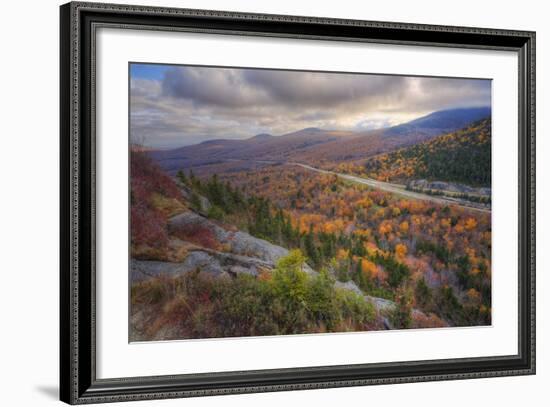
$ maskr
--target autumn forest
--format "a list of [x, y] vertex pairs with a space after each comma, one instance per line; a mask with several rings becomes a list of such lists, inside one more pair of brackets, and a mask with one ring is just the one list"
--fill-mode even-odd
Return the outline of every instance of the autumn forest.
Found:
[[[155, 145], [155, 133], [140, 121], [146, 108], [139, 91], [131, 99], [131, 112], [137, 112], [131, 130], [148, 136], [134, 137], [130, 149], [130, 341], [136, 341], [426, 328], [491, 325], [491, 108], [479, 107], [479, 100], [455, 102], [449, 95], [450, 108], [437, 109], [443, 97], [439, 97], [431, 111], [393, 124], [363, 128], [346, 128], [350, 114], [360, 118], [374, 108], [382, 111], [395, 89], [408, 89], [408, 81], [356, 75], [354, 90], [364, 89], [366, 96], [349, 105], [345, 93], [332, 106], [321, 101], [332, 88], [318, 94], [306, 87], [311, 97], [299, 115], [285, 109], [295, 101], [279, 88], [267, 102], [259, 93], [257, 105], [247, 106], [246, 97], [261, 87], [262, 95], [292, 76], [257, 77], [254, 70], [232, 70], [217, 79], [234, 76], [251, 90], [242, 96], [236, 109], [226, 95], [214, 103], [194, 88], [164, 97], [182, 109], [181, 116], [210, 115], [204, 131], [213, 134], [228, 113], [245, 133], [257, 131], [257, 123], [272, 123], [272, 118], [287, 114], [290, 130], [276, 135], [266, 132], [237, 136], [237, 130], [219, 128], [223, 136], [188, 142], [184, 135], [173, 136], [181, 145]], [[178, 74], [184, 85], [212, 74], [212, 69], [197, 72], [182, 68], [179, 72], [163, 71], [164, 78]], [[405, 118], [412, 103], [429, 97], [409, 90], [407, 105], [396, 97], [392, 111], [400, 111]], [[485, 84], [448, 80], [446, 92], [464, 87], [485, 96]], [[135, 70], [136, 86], [154, 80]], [[382, 83], [383, 98], [373, 98], [373, 83]], [[325, 77], [311, 77], [299, 72], [320, 86]], [[183, 129], [198, 125], [190, 119], [181, 123]], [[269, 126], [275, 134], [280, 119]], [[421, 86], [435, 86], [427, 77]], [[302, 127], [303, 115], [312, 126]], [[340, 78], [342, 88], [350, 85]], [[365, 112], [354, 105], [363, 103]]]

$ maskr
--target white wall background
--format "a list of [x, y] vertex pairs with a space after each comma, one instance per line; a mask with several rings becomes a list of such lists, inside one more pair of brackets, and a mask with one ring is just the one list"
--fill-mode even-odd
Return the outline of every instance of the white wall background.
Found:
[[[7, 406], [37, 406], [58, 404], [58, 167], [58, 33], [58, 0], [28, 1], [3, 3], [0, 30], [0, 100], [1, 110], [0, 187], [0, 252], [1, 256], [0, 303], [0, 404]], [[547, 116], [550, 82], [544, 73], [549, 72], [550, 34], [544, 2], [535, 0], [515, 1], [482, 1], [463, 0], [459, 2], [390, 0], [371, 2], [344, 0], [325, 2], [310, 0], [281, 0], [266, 2], [239, 0], [180, 0], [127, 0], [136, 4], [348, 18], [533, 30], [537, 31], [537, 107], [538, 207], [537, 310], [538, 374], [533, 376], [307, 391], [274, 393], [149, 402], [148, 405], [173, 406], [185, 403], [189, 406], [258, 406], [305, 405], [328, 406], [347, 404], [396, 405], [416, 406], [545, 405], [550, 395], [550, 353], [548, 349], [550, 296], [544, 294], [549, 282], [545, 269], [550, 259], [548, 252], [550, 219], [545, 209], [550, 202], [550, 183], [544, 180], [550, 169], [550, 161], [543, 158], [550, 153], [547, 135], [550, 123]], [[129, 406], [147, 404], [125, 403]]]

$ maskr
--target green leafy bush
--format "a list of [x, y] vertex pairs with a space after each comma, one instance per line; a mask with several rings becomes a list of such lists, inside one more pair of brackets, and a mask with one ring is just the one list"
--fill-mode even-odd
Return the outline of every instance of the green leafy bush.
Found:
[[191, 273], [175, 278], [159, 278], [133, 284], [132, 290], [132, 315], [141, 315], [140, 322], [134, 322], [133, 332], [141, 332], [141, 340], [180, 338], [196, 338], [290, 334], [341, 331], [364, 330], [375, 318], [375, 308], [361, 296], [351, 291], [335, 288], [333, 278], [326, 271], [310, 276], [303, 269], [306, 259], [299, 250], [294, 250], [280, 260], [271, 274], [258, 278], [243, 273], [233, 278], [216, 278], [198, 273]]

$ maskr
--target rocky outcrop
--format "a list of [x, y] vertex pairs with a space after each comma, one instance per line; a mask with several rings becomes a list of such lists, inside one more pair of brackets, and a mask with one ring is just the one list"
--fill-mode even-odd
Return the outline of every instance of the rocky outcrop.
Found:
[[188, 211], [171, 218], [168, 222], [168, 230], [169, 234], [178, 236], [181, 235], [190, 235], [205, 230], [209, 232], [220, 242], [227, 240], [229, 232], [224, 228], [213, 222], [203, 216], [191, 211]]
[[258, 275], [261, 270], [268, 270], [274, 268], [273, 264], [254, 258], [219, 252], [205, 249], [191, 251], [187, 256], [183, 262], [178, 263], [154, 261], [138, 260], [132, 259], [130, 264], [132, 280], [134, 282], [141, 281], [163, 275], [170, 277], [176, 277], [190, 272], [205, 273], [215, 277], [218, 277], [242, 274]]
[[[175, 277], [190, 273], [205, 273], [217, 278], [235, 276], [241, 274], [257, 276], [263, 271], [269, 272], [274, 269], [278, 260], [289, 254], [288, 250], [242, 231], [229, 230], [221, 225], [199, 214], [189, 211], [173, 217], [169, 220], [168, 227], [169, 233], [180, 238], [184, 238], [186, 233], [192, 233], [206, 234], [215, 240], [218, 248], [214, 249], [194, 243], [188, 243], [189, 248], [186, 257], [180, 262], [149, 261], [132, 259], [130, 265], [132, 283], [162, 276]], [[394, 302], [386, 299], [365, 295], [353, 281], [342, 282], [337, 280], [334, 287], [351, 291], [362, 296], [374, 306], [384, 325], [388, 330], [392, 328], [387, 316], [395, 306]], [[302, 268], [309, 276], [318, 274], [306, 264]], [[413, 315], [425, 317], [421, 311], [413, 310]]]
[[[217, 223], [197, 213], [188, 211], [171, 218], [168, 223], [169, 234], [187, 241], [188, 247], [188, 253], [182, 261], [177, 263], [157, 261], [149, 261], [132, 259], [130, 268], [132, 281], [141, 281], [148, 278], [158, 277], [162, 274], [169, 276], [176, 276], [191, 272], [202, 272], [216, 277], [243, 274], [247, 274], [256, 276], [263, 270], [269, 271], [273, 269], [280, 258], [288, 255], [289, 250], [241, 231], [229, 230]], [[212, 248], [201, 245], [201, 240], [194, 235], [203, 235]], [[308, 266], [304, 264], [304, 271], [309, 274], [316, 273]]]
[[228, 230], [220, 225], [198, 214], [189, 211], [178, 215], [170, 219], [168, 225], [169, 233], [178, 236], [184, 235], [190, 231], [206, 231], [213, 236], [219, 244], [225, 246], [225, 251], [234, 254], [259, 259], [274, 265], [278, 259], [288, 254], [288, 250], [262, 239], [256, 238], [245, 232], [239, 231]]
[[242, 231], [238, 231], [229, 235], [226, 242], [230, 244], [231, 252], [234, 253], [247, 256], [253, 256], [270, 263], [275, 264], [277, 260], [284, 256], [288, 255], [288, 250], [282, 247], [273, 244], [262, 239], [256, 238]]

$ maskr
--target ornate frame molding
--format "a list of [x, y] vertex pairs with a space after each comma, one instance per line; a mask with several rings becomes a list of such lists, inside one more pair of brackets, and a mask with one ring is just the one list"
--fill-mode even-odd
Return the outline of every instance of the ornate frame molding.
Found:
[[[535, 370], [535, 32], [415, 24], [201, 10], [74, 2], [61, 6], [60, 71], [61, 168], [60, 321], [60, 366], [61, 400], [71, 404], [76, 404], [307, 389], [534, 374]], [[167, 30], [261, 36], [351, 41], [516, 51], [519, 56], [519, 206], [520, 210], [519, 241], [520, 256], [519, 267], [519, 355], [499, 357], [321, 367], [132, 378], [96, 379], [95, 318], [95, 29], [102, 26], [144, 30]]]

